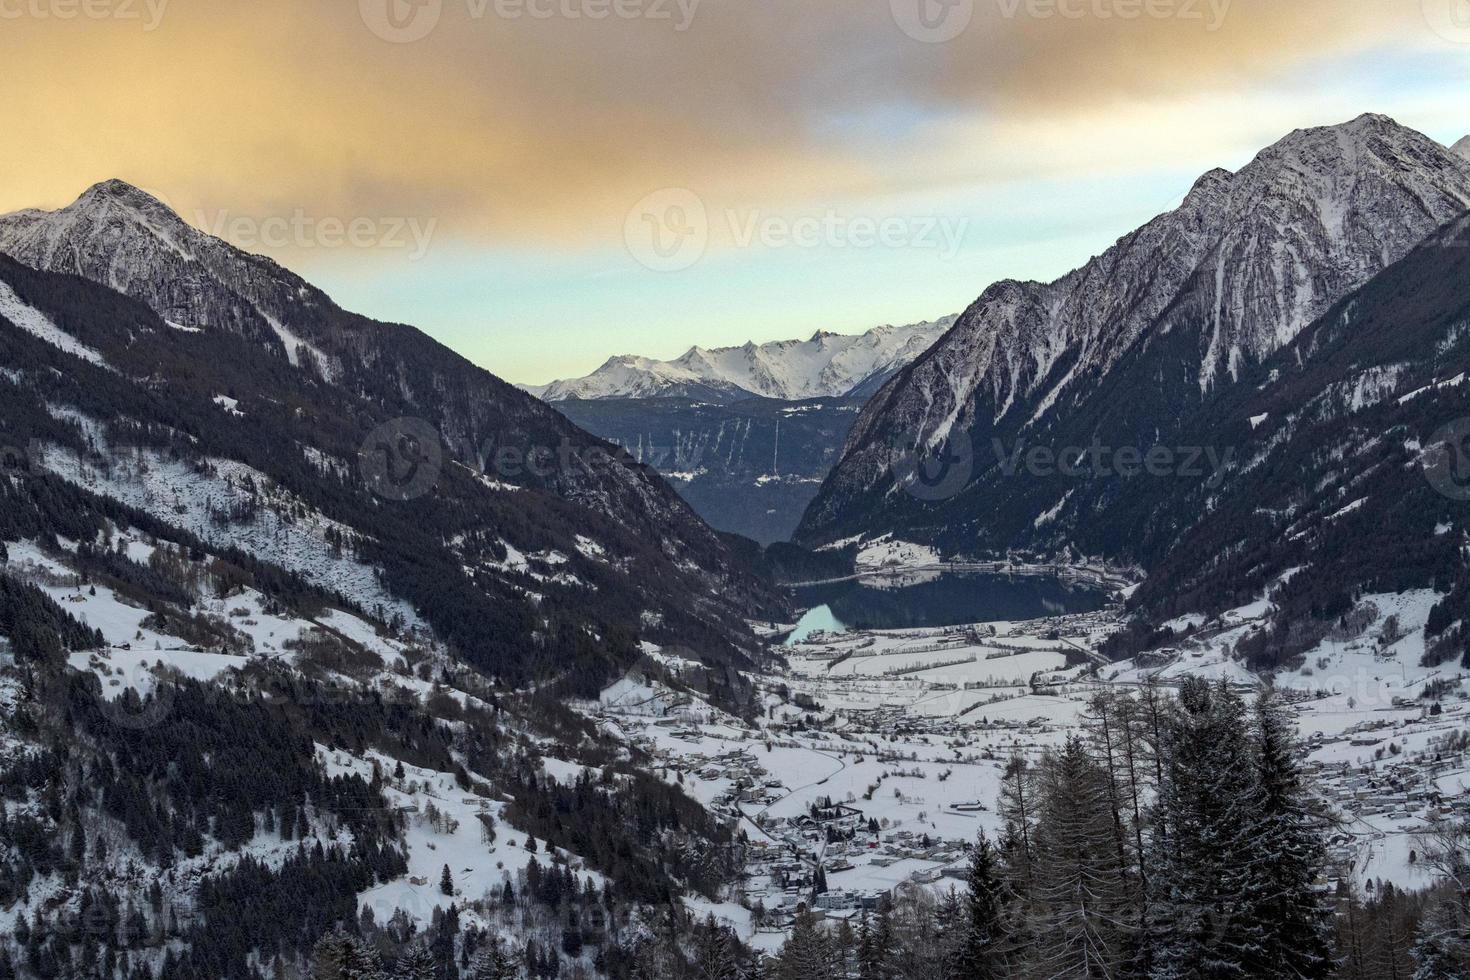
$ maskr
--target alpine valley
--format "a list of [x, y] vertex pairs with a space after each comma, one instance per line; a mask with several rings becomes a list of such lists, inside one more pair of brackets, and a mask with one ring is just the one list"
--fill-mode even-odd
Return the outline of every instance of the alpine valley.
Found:
[[1237, 172], [1207, 172], [1180, 203], [1058, 281], [991, 284], [961, 316], [865, 333], [687, 353], [673, 362], [616, 356], [588, 377], [529, 388], [507, 384], [417, 329], [350, 313], [296, 273], [191, 226], [156, 198], [118, 179], [94, 185], [67, 207], [0, 216], [0, 980], [757, 980], [971, 980], [975, 978], [1464, 978], [1470, 955], [1470, 138], [1451, 149], [1380, 114], [1291, 133]]
[[806, 342], [790, 341], [712, 350], [692, 349], [676, 360], [664, 362], [629, 356], [614, 357], [588, 377], [527, 388], [584, 428], [625, 448], [634, 458], [655, 467], [711, 526], [768, 544], [789, 540], [836, 458], [861, 407], [874, 392], [954, 325], [956, 316], [902, 327], [882, 326], [856, 337], [819, 332]]

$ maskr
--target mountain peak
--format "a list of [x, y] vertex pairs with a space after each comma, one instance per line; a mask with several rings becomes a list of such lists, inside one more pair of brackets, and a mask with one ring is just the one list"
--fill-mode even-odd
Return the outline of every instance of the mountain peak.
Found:
[[130, 203], [161, 203], [153, 196], [126, 181], [116, 178], [111, 178], [92, 185], [79, 196], [79, 200], [102, 197], [120, 199]]
[[1209, 198], [1228, 191], [1231, 181], [1236, 177], [1234, 173], [1224, 168], [1215, 168], [1202, 175], [1195, 183], [1187, 196], [1188, 199]]
[[153, 194], [123, 180], [114, 178], [96, 183], [83, 192], [66, 211], [92, 211], [101, 208], [121, 207], [154, 218], [165, 217], [177, 222], [181, 220], [171, 206]]
[[645, 358], [614, 359], [592, 374], [530, 390], [550, 401], [620, 398], [686, 397], [694, 391], [702, 398], [758, 396], [786, 400], [826, 397], [847, 397], [868, 392], [935, 342], [956, 321], [954, 317], [902, 327], [881, 327], [856, 336], [817, 330], [808, 341], [790, 340], [759, 344], [752, 341], [738, 347], [707, 349], [696, 346], [674, 361], [657, 361]]
[[1461, 139], [1450, 148], [1452, 152], [1470, 161], [1470, 134]]

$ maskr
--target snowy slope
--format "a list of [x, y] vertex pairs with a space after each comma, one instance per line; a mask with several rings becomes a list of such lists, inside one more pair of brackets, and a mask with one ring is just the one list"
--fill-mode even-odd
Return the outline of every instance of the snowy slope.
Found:
[[[863, 531], [877, 533], [935, 520], [895, 490], [890, 454], [899, 441], [937, 446], [952, 434], [967, 434], [977, 449], [976, 472], [984, 472], [993, 438], [1008, 446], [1042, 431], [1115, 446], [1128, 445], [1229, 388], [1245, 370], [1286, 345], [1341, 297], [1361, 286], [1470, 205], [1470, 160], [1382, 115], [1366, 115], [1343, 125], [1293, 132], [1237, 173], [1217, 169], [1201, 177], [1179, 208], [1126, 235], [1110, 250], [1054, 283], [1004, 281], [987, 289], [947, 335], [873, 399], [854, 428], [841, 462], [805, 519], [799, 538], [816, 543]], [[973, 519], [982, 532], [994, 509], [993, 497], [971, 486], [966, 510], [943, 523]], [[1061, 492], [1025, 501], [1026, 512], [1014, 516], [1029, 525], [1055, 505]]]
[[525, 389], [546, 400], [677, 397], [707, 397], [717, 400], [753, 395], [784, 400], [838, 397], [870, 392], [899, 369], [922, 354], [958, 320], [953, 317], [905, 326], [882, 326], [856, 336], [819, 332], [807, 341], [786, 341], [707, 350], [696, 346], [679, 358], [668, 362], [637, 356], [615, 356], [590, 376]]

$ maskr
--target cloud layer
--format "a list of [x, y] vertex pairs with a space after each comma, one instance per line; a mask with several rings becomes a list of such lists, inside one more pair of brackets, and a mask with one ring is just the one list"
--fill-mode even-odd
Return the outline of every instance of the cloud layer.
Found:
[[[716, 207], [796, 207], [817, 200], [873, 198], [949, 182], [982, 182], [1078, 168], [1155, 164], [1173, 141], [1221, 139], [1209, 114], [1275, 80], [1375, 47], [1470, 52], [1428, 5], [1394, 0], [607, 0], [373, 0], [300, 3], [289, 0], [94, 0], [82, 15], [75, 0], [0, 0], [0, 61], [22, 85], [0, 109], [13, 140], [0, 159], [0, 209], [66, 203], [90, 181], [116, 175], [161, 192], [187, 216], [312, 214], [316, 216], [436, 219], [442, 233], [484, 241], [579, 246], [616, 240], [630, 206], [658, 187], [689, 187]], [[1272, 135], [1311, 120], [1291, 119], [1284, 107], [1254, 112], [1251, 121]]]

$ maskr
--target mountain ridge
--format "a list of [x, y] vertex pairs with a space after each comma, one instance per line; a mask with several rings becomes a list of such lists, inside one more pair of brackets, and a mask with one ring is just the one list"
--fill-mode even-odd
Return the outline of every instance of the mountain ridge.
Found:
[[[21, 364], [52, 356], [94, 369], [91, 385], [57, 392], [0, 426], [3, 445], [41, 445], [52, 478], [150, 506], [159, 520], [172, 520], [163, 494], [146, 492], [150, 471], [176, 465], [167, 454], [195, 460], [202, 474], [177, 473], [213, 506], [261, 516], [240, 525], [241, 533], [264, 520], [306, 550], [282, 550], [282, 561], [325, 552], [332, 568], [340, 535], [362, 539], [375, 560], [347, 572], [417, 612], [438, 638], [512, 679], [542, 672], [548, 610], [565, 606], [596, 636], [618, 629], [676, 638], [720, 660], [744, 662], [756, 648], [744, 620], [782, 605], [782, 599], [732, 557], [725, 542], [653, 471], [410, 326], [382, 323], [344, 311], [319, 290], [275, 263], [189, 228], [161, 203], [120, 180], [96, 184], [65, 209], [21, 212], [0, 218], [0, 254], [0, 278], [21, 304], [0, 319]], [[275, 486], [319, 518], [319, 534], [301, 538], [302, 524], [267, 516], [256, 494], [240, 495], [238, 484]], [[104, 457], [137, 442], [150, 467], [97, 466], [74, 431], [57, 430], [53, 412], [74, 414]], [[400, 454], [410, 445], [414, 455], [383, 464], [432, 464], [436, 483], [380, 487], [371, 453]], [[39, 367], [21, 373], [17, 397], [53, 386]], [[523, 463], [503, 465], [507, 452]]]
[[808, 341], [792, 340], [709, 349], [696, 346], [671, 361], [632, 355], [613, 356], [589, 376], [522, 388], [549, 402], [618, 398], [707, 398], [715, 402], [757, 397], [794, 401], [816, 398], [849, 398], [871, 393], [910, 360], [918, 356], [955, 323], [957, 315], [903, 326], [884, 325], [854, 336], [818, 330]]
[[[848, 439], [843, 455], [803, 520], [797, 539], [815, 545], [861, 533], [896, 533], [930, 541], [943, 540], [958, 553], [1061, 546], [1059, 525], [1039, 518], [1070, 505], [1065, 489], [1000, 479], [995, 442], [1066, 438], [1061, 444], [1147, 445], [1164, 420], [1188, 414], [1287, 342], [1335, 301], [1404, 255], [1434, 230], [1470, 206], [1470, 162], [1387, 117], [1368, 113], [1340, 126], [1295, 130], [1236, 172], [1215, 169], [1200, 177], [1180, 206], [1124, 236], [1102, 255], [1050, 284], [1004, 281], [988, 288], [943, 339], [889, 382], [869, 403]], [[925, 501], [903, 490], [890, 467], [896, 452], [934, 450], [955, 436], [972, 445], [974, 477], [953, 497]]]

